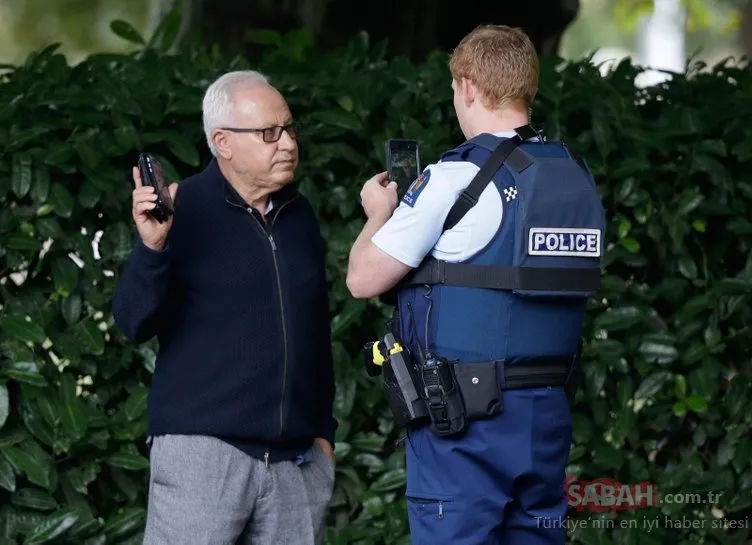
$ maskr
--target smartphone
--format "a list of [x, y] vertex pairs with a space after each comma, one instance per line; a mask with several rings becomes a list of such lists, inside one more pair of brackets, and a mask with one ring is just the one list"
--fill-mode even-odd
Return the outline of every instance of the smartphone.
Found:
[[386, 143], [386, 169], [389, 181], [395, 181], [398, 185], [399, 191], [402, 195], [413, 181], [417, 178], [421, 171], [419, 148], [417, 140], [411, 139], [389, 139]]
[[167, 221], [174, 212], [174, 204], [169, 193], [168, 186], [164, 180], [164, 175], [162, 167], [154, 157], [147, 153], [141, 153], [138, 158], [138, 167], [143, 185], [154, 187], [157, 196], [156, 207], [149, 211], [150, 215], [160, 223]]

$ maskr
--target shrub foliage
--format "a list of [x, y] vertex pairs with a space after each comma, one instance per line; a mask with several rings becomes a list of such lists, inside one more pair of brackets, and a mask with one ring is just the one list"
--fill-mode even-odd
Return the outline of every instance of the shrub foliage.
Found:
[[[348, 250], [364, 222], [358, 196], [363, 181], [383, 168], [383, 142], [390, 137], [416, 137], [428, 161], [462, 140], [453, 115], [446, 57], [438, 54], [419, 67], [402, 58], [385, 59], [383, 44], [371, 45], [363, 35], [354, 38], [347, 49], [332, 55], [316, 51], [305, 33], [256, 32], [251, 38], [270, 47], [259, 62], [222, 58], [206, 48], [166, 54], [176, 23], [170, 19], [133, 55], [95, 54], [73, 67], [52, 46], [32, 54], [23, 65], [8, 69], [0, 81], [0, 449], [0, 543], [140, 543], [145, 514], [148, 461], [145, 440], [146, 396], [155, 362], [155, 341], [134, 347], [115, 329], [110, 310], [111, 297], [135, 233], [130, 217], [130, 169], [142, 149], [158, 155], [173, 180], [192, 174], [209, 159], [200, 124], [201, 95], [210, 81], [226, 70], [251, 67], [265, 71], [286, 96], [302, 127], [299, 184], [318, 212], [329, 249], [328, 263], [337, 382], [337, 484], [330, 511], [328, 543], [408, 543], [404, 499], [404, 455], [378, 383], [365, 375], [360, 358], [362, 344], [382, 332], [388, 307], [349, 298], [344, 282]], [[668, 538], [685, 542], [741, 543], [749, 533], [747, 519], [751, 504], [752, 465], [750, 349], [752, 246], [752, 80], [748, 66], [693, 67], [689, 74], [644, 91], [633, 85], [638, 70], [625, 61], [605, 78], [587, 63], [548, 63], [544, 63], [533, 119], [550, 139], [563, 138], [586, 159], [597, 178], [610, 221], [603, 288], [590, 307], [585, 330], [585, 381], [577, 397], [570, 473], [579, 483], [604, 477], [622, 483], [651, 483], [663, 494], [685, 494], [659, 506], [632, 511], [599, 510], [572, 502], [573, 540], [579, 543], [659, 544]], [[125, 39], [144, 41], [123, 22], [112, 26]], [[721, 493], [718, 501], [706, 501], [708, 491]]]

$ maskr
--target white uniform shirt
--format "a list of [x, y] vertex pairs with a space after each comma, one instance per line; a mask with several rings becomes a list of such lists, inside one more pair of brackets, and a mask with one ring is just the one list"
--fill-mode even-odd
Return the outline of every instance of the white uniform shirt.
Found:
[[[442, 234], [442, 228], [449, 211], [461, 194], [465, 190], [480, 169], [474, 163], [463, 161], [430, 164], [423, 172], [423, 181], [420, 177], [412, 185], [390, 219], [373, 235], [372, 242], [383, 251], [404, 264], [414, 268], [419, 266], [428, 253], [436, 259], [452, 262], [465, 260], [484, 248], [491, 240], [500, 227], [503, 211], [503, 199], [493, 182], [489, 183], [481, 194], [477, 202], [454, 227]], [[510, 138], [515, 136], [515, 132], [501, 132], [494, 135]]]

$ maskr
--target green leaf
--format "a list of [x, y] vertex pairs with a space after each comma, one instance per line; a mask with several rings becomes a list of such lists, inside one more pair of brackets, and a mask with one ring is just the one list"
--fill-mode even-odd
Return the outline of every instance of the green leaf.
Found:
[[685, 401], [689, 409], [697, 413], [703, 413], [707, 412], [708, 408], [707, 402], [702, 398], [698, 396], [689, 396]]
[[750, 467], [752, 460], [752, 439], [748, 438], [743, 438], [737, 446], [733, 461], [739, 472], [746, 468]]
[[321, 110], [313, 113], [311, 117], [312, 119], [331, 126], [351, 131], [362, 131], [362, 123], [355, 115], [341, 110]]
[[9, 249], [18, 250], [26, 252], [31, 252], [35, 253], [40, 251], [42, 247], [41, 243], [34, 237], [22, 232], [16, 232], [7, 239], [6, 247]]
[[695, 191], [687, 192], [683, 193], [679, 204], [678, 211], [681, 216], [686, 216], [696, 209], [705, 199], [704, 195], [699, 194]]
[[87, 429], [87, 422], [86, 417], [81, 406], [81, 402], [77, 396], [77, 386], [74, 378], [68, 373], [63, 373], [60, 378], [60, 396], [61, 394], [60, 420], [63, 428], [71, 439], [78, 440], [84, 437]]
[[699, 149], [703, 151], [724, 157], [727, 156], [727, 152], [726, 145], [723, 140], [713, 139], [708, 139], [702, 141], [699, 145]]
[[73, 210], [74, 200], [71, 194], [64, 185], [54, 182], [51, 187], [48, 202], [49, 205], [53, 206], [55, 213], [64, 218], [70, 218]]
[[677, 265], [679, 272], [686, 278], [692, 280], [696, 278], [698, 274], [698, 270], [696, 264], [692, 258], [688, 256], [683, 256], [679, 258]]
[[693, 442], [696, 446], [701, 447], [706, 443], [707, 439], [707, 431], [704, 425], [700, 424], [695, 430], [693, 434]]
[[643, 340], [638, 349], [638, 351], [648, 362], [652, 363], [667, 364], [674, 361], [678, 358], [679, 353], [675, 345], [675, 338], [672, 336], [652, 334], [644, 336]]
[[125, 508], [119, 513], [109, 518], [106, 523], [104, 530], [108, 538], [108, 543], [115, 543], [119, 540], [130, 535], [136, 531], [143, 527], [146, 512], [144, 508]]
[[74, 467], [65, 472], [65, 476], [74, 490], [84, 495], [88, 494], [88, 485], [95, 481], [100, 470], [99, 463], [87, 463], [86, 465]]
[[10, 402], [8, 390], [7, 386], [3, 383], [0, 383], [0, 428], [1, 430], [7, 420], [7, 419], [10, 414]]
[[[40, 237], [45, 238], [59, 239], [63, 237], [63, 232], [58, 220], [54, 218], [41, 218], [36, 221], [36, 226]], [[51, 210], [53, 209], [49, 205], [45, 204], [40, 209], [45, 208]]]
[[2, 322], [2, 329], [9, 335], [26, 342], [41, 343], [47, 338], [43, 328], [32, 320], [18, 316], [10, 315], [4, 318]]
[[43, 204], [46, 200], [49, 194], [50, 186], [51, 183], [49, 170], [44, 164], [36, 164], [34, 170], [34, 176], [31, 188], [31, 196], [35, 203], [39, 204]]
[[[0, 454], [0, 487], [10, 492], [16, 491], [16, 475], [13, 467], [5, 457]], [[2, 447], [0, 447], [0, 453], [2, 452]]]
[[[199, 166], [200, 160], [195, 144], [191, 143], [187, 138], [177, 133], [170, 133], [166, 139], [165, 143], [172, 153], [180, 160], [190, 166]], [[178, 180], [172, 180], [167, 179], [165, 180], [168, 184]]]
[[77, 335], [82, 340], [84, 349], [90, 353], [98, 356], [104, 354], [105, 344], [104, 337], [97, 324], [90, 320], [86, 320], [77, 325]]
[[147, 408], [147, 401], [149, 390], [146, 388], [139, 388], [132, 393], [124, 407], [124, 411], [128, 420], [132, 421], [142, 416]]
[[347, 112], [352, 112], [354, 107], [354, 102], [350, 96], [344, 95], [337, 99], [338, 104]]
[[82, 311], [82, 299], [81, 295], [77, 293], [74, 293], [61, 300], [61, 312], [64, 319], [68, 325], [74, 325], [80, 319]]
[[79, 268], [69, 257], [61, 258], [54, 259], [51, 266], [52, 270], [52, 276], [56, 289], [69, 293], [77, 288], [79, 276]]
[[123, 20], [118, 19], [112, 21], [110, 24], [110, 28], [114, 34], [127, 41], [138, 44], [145, 44], [144, 40], [131, 24]]
[[116, 262], [121, 262], [127, 259], [132, 249], [133, 242], [133, 238], [127, 225], [123, 222], [117, 222], [105, 228], [104, 232], [100, 241], [100, 254], [103, 259], [112, 260]]
[[666, 384], [671, 378], [671, 374], [666, 371], [659, 371], [647, 375], [642, 381], [638, 387], [634, 395], [635, 399], [649, 399], [654, 397]]
[[80, 520], [82, 514], [80, 510], [76, 508], [64, 508], [50, 515], [46, 518], [34, 529], [32, 534], [25, 540], [25, 545], [48, 543], [60, 537]]
[[124, 452], [120, 452], [111, 455], [106, 458], [107, 463], [111, 466], [135, 471], [147, 469], [149, 466], [149, 460], [141, 455]]
[[158, 25], [151, 38], [147, 47], [156, 49], [162, 52], [168, 52], [175, 42], [180, 30], [181, 24], [181, 16], [178, 7], [169, 11]]
[[43, 387], [47, 385], [45, 378], [41, 375], [40, 368], [37, 363], [33, 362], [20, 361], [16, 361], [3, 370], [4, 374], [17, 381], [32, 385], [32, 386]]
[[641, 247], [638, 241], [632, 238], [623, 238], [618, 242], [629, 252], [635, 254], [639, 252]]
[[18, 506], [24, 507], [28, 507], [35, 510], [48, 511], [56, 508], [58, 505], [57, 501], [48, 493], [36, 488], [23, 488], [15, 491], [11, 498], [11, 503]]
[[403, 489], [406, 484], [406, 471], [403, 469], [395, 469], [386, 472], [383, 474], [371, 485], [370, 490], [377, 493], [390, 492], [396, 490]]
[[644, 319], [645, 315], [644, 311], [634, 306], [628, 306], [609, 309], [596, 317], [594, 321], [594, 327], [599, 330], [616, 331], [627, 329], [639, 323]]
[[269, 45], [280, 46], [282, 43], [282, 38], [279, 33], [270, 29], [254, 28], [245, 32], [245, 40], [249, 43], [264, 45]]
[[752, 294], [752, 279], [740, 278], [725, 278], [720, 280], [713, 285], [712, 290], [715, 293], [727, 295], [747, 295]]
[[752, 160], [752, 134], [745, 139], [736, 143], [732, 148], [731, 153], [736, 156], [739, 161], [747, 161]]
[[725, 466], [732, 460], [734, 456], [735, 450], [733, 439], [726, 437], [720, 442], [717, 453], [717, 461], [719, 466]]
[[14, 154], [13, 161], [13, 170], [11, 180], [11, 186], [14, 193], [19, 197], [25, 196], [29, 191], [31, 187], [32, 177], [32, 164], [31, 160], [26, 154]]
[[50, 481], [50, 465], [49, 460], [41, 460], [22, 449], [15, 446], [5, 446], [0, 449], [0, 453], [2, 453], [12, 465], [26, 475], [30, 482], [46, 489], [49, 485]]
[[675, 392], [678, 398], [682, 399], [686, 397], [687, 389], [687, 385], [685, 377], [678, 374], [674, 376], [675, 384]]
[[386, 438], [375, 433], [358, 433], [351, 441], [352, 446], [358, 451], [371, 452], [380, 452], [384, 444], [385, 439]]

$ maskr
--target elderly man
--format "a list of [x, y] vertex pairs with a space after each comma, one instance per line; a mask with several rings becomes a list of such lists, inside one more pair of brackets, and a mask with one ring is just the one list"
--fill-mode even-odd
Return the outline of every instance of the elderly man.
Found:
[[299, 158], [292, 115], [282, 95], [257, 72], [234, 72], [223, 75], [207, 89], [203, 104], [204, 130], [213, 159], [203, 171], [169, 188], [176, 207], [173, 218], [160, 224], [149, 215], [156, 198], [153, 188], [143, 185], [134, 167], [133, 216], [139, 235], [113, 301], [115, 322], [130, 340], [139, 344], [156, 336], [160, 347], [149, 398], [150, 483], [145, 545], [312, 544], [320, 540], [334, 480], [333, 446], [336, 423], [332, 416], [334, 388], [324, 244], [313, 209], [292, 183]]

